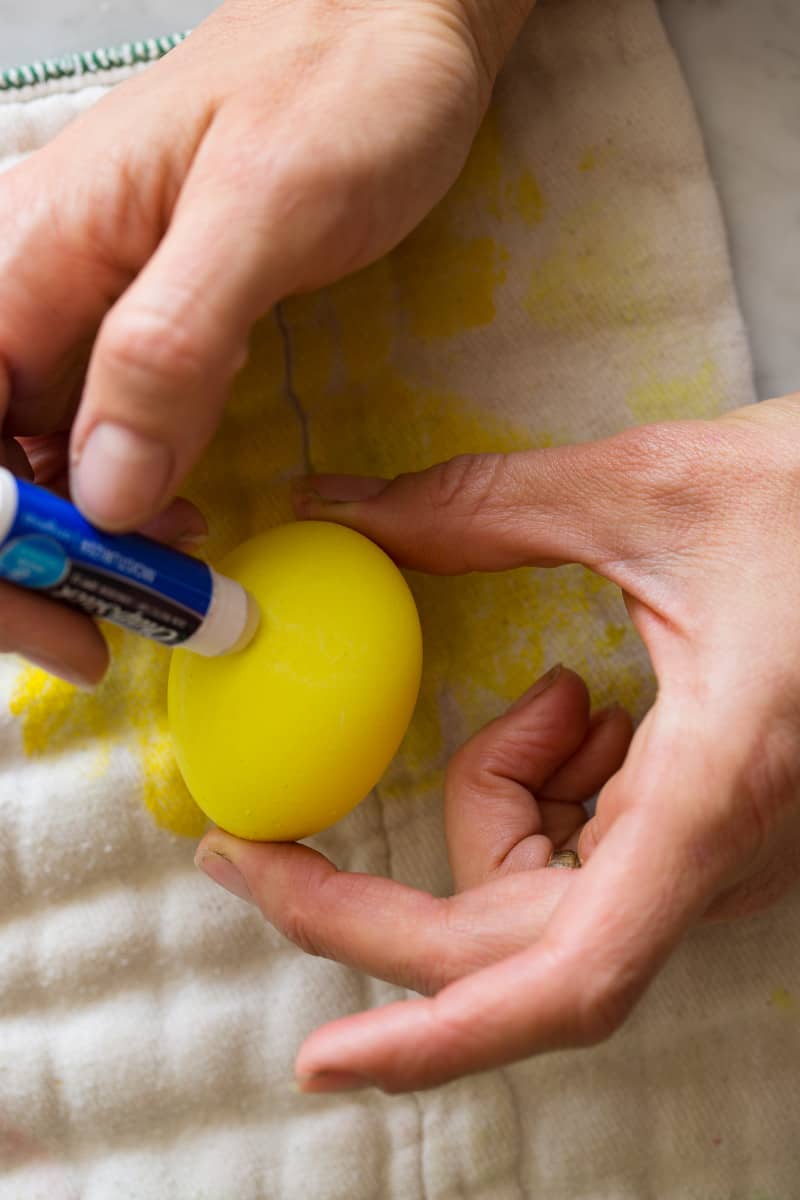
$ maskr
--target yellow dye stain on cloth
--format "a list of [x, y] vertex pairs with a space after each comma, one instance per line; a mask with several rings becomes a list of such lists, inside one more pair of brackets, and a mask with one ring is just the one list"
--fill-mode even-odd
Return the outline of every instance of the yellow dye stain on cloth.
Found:
[[108, 626], [105, 630], [115, 661], [106, 679], [93, 693], [82, 692], [34, 667], [25, 667], [17, 678], [10, 702], [11, 712], [20, 719], [24, 750], [31, 757], [41, 757], [72, 749], [87, 748], [90, 752], [90, 770], [96, 774], [106, 773], [114, 750], [127, 745], [141, 765], [142, 799], [158, 825], [181, 835], [200, 836], [207, 822], [189, 795], [176, 768], [166, 727], [166, 673], [169, 655], [161, 648]]
[[469, 230], [476, 217], [485, 214], [500, 216], [502, 188], [502, 143], [496, 115], [490, 112], [480, 129], [461, 176], [446, 197], [396, 250], [389, 260], [399, 295], [398, 317], [408, 321], [411, 334], [421, 339], [445, 338], [491, 324], [495, 317], [495, 290], [505, 279], [509, 251], [484, 232], [472, 234]]
[[412, 333], [419, 338], [445, 338], [472, 329], [491, 324], [495, 316], [494, 291], [506, 278], [505, 264], [508, 254], [490, 237], [482, 236], [471, 238], [457, 235], [438, 214], [428, 218], [397, 252], [398, 259], [408, 265], [412, 281], [426, 269], [428, 283], [425, 288], [402, 288], [406, 311]]
[[797, 1012], [797, 1005], [794, 996], [786, 988], [778, 987], [771, 995], [770, 1002], [771, 1006], [784, 1012]]
[[204, 551], [212, 561], [247, 539], [276, 524], [292, 519], [287, 482], [304, 470], [303, 443], [297, 417], [288, 398], [285, 383], [285, 350], [278, 322], [273, 315], [261, 320], [252, 333], [248, 363], [237, 379], [220, 428], [212, 446], [194, 470], [182, 492], [201, 507], [210, 520], [210, 539]]
[[611, 141], [605, 143], [597, 144], [586, 147], [578, 162], [578, 169], [583, 174], [589, 174], [609, 164], [614, 159], [614, 147]]
[[618, 329], [622, 327], [654, 325], [662, 315], [658, 298], [652, 290], [652, 271], [646, 268], [651, 251], [647, 240], [632, 228], [619, 226], [615, 215], [598, 205], [579, 207], [563, 219], [553, 244], [534, 262], [524, 305], [535, 325], [550, 330], [561, 330], [576, 335], [592, 329]]
[[508, 156], [504, 149], [500, 118], [496, 110], [491, 109], [484, 120], [462, 174], [443, 203], [448, 212], [457, 222], [473, 208], [504, 222], [518, 216], [529, 228], [538, 225], [544, 219], [548, 206], [542, 186], [529, 165], [523, 165], [512, 171], [507, 166]]
[[[498, 115], [491, 109], [482, 125], [465, 166], [454, 187], [421, 225], [399, 246], [389, 260], [399, 297], [398, 320], [407, 322], [412, 335], [424, 340], [450, 337], [490, 325], [496, 316], [496, 291], [506, 280], [511, 255], [508, 246], [484, 232], [487, 214], [498, 223], [517, 218], [529, 229], [539, 225], [545, 218], [548, 203], [537, 179], [528, 166], [509, 173], [504, 170], [503, 140]], [[470, 233], [473, 227], [483, 232]]]
[[502, 197], [506, 155], [498, 111], [492, 107], [487, 113], [479, 129], [462, 172], [444, 202], [450, 211], [472, 207], [495, 217], [503, 217]]
[[[431, 769], [443, 772], [447, 759], [459, 744], [520, 694], [559, 659], [586, 677], [596, 706], [618, 701], [640, 716], [650, 697], [640, 666], [630, 652], [637, 639], [633, 628], [618, 624], [624, 613], [618, 590], [578, 566], [547, 571], [527, 569], [493, 575], [474, 575], [451, 578], [409, 575], [425, 635], [425, 661], [421, 694], [416, 714], [404, 746], [404, 763], [416, 771]], [[442, 731], [450, 727], [450, 737], [445, 742]]]
[[531, 171], [526, 169], [521, 172], [516, 180], [509, 184], [507, 193], [513, 209], [529, 227], [534, 227], [543, 221], [547, 210], [547, 202], [538, 181]]
[[643, 372], [643, 379], [633, 387], [627, 398], [628, 405], [633, 416], [639, 422], [655, 422], [682, 418], [690, 415], [694, 418], [711, 418], [721, 414], [725, 406], [725, 399], [715, 362], [710, 359], [705, 359], [694, 374], [672, 376], [660, 374], [651, 368]]

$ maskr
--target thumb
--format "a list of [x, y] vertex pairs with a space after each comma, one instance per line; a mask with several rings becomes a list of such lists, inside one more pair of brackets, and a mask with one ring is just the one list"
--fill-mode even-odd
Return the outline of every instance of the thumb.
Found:
[[71, 492], [87, 518], [112, 531], [133, 528], [146, 523], [166, 505], [216, 430], [235, 372], [244, 364], [249, 327], [260, 313], [253, 296], [253, 275], [260, 265], [246, 257], [242, 232], [230, 218], [190, 210], [188, 206], [149, 263], [103, 321], [93, 354], [84, 396], [73, 430], [70, 452]]
[[299, 517], [336, 521], [356, 529], [380, 543], [402, 566], [442, 574], [503, 570], [523, 566], [548, 566], [580, 561], [629, 589], [633, 582], [627, 563], [655, 559], [668, 534], [677, 507], [691, 509], [698, 501], [686, 451], [698, 422], [638, 428], [596, 443], [506, 454], [463, 455], [418, 473], [401, 475], [392, 481], [344, 476], [312, 476], [297, 483], [294, 502]]
[[[706, 755], [687, 753], [682, 723], [666, 720], [655, 734], [634, 744], [633, 767], [625, 766], [603, 790], [613, 793], [617, 813], [583, 869], [572, 874], [543, 933], [529, 946], [448, 984], [434, 997], [397, 1003], [340, 1019], [313, 1032], [300, 1051], [296, 1068], [304, 1091], [332, 1090], [329, 1081], [354, 1076], [393, 1092], [433, 1086], [464, 1074], [506, 1064], [542, 1051], [594, 1043], [611, 1036], [621, 1025], [684, 933], [705, 911], [727, 869], [726, 850], [720, 849], [713, 824], [698, 818], [698, 799], [709, 789]], [[731, 781], [723, 771], [714, 781], [715, 805], [720, 812]]]
[[234, 186], [224, 162], [210, 153], [200, 156], [186, 182], [166, 236], [150, 260], [103, 321], [90, 364], [84, 396], [74, 424], [70, 452], [72, 494], [85, 515], [103, 528], [118, 530], [141, 526], [167, 504], [215, 433], [235, 373], [245, 362], [250, 328], [292, 285], [297, 256], [266, 213], [262, 187]]

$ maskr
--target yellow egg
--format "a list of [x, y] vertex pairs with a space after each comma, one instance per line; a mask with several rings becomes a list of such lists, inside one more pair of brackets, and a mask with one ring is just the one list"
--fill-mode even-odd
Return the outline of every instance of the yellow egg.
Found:
[[412, 715], [420, 683], [422, 648], [418, 615], [409, 588], [396, 566], [373, 542], [345, 527], [317, 521], [280, 526], [239, 546], [217, 569], [238, 581], [258, 600], [261, 624], [251, 645], [239, 653], [209, 659], [177, 650], [171, 663], [168, 698], [169, 721], [178, 765], [197, 804], [219, 827], [246, 839], [291, 841], [316, 833], [340, 819], [371, 791], [396, 753]]

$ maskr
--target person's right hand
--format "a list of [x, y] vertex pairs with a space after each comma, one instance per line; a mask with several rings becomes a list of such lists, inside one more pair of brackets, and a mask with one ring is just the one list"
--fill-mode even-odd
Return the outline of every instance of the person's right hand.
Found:
[[[0, 415], [7, 461], [20, 465], [17, 438], [35, 438], [32, 463], [41, 481], [63, 472], [69, 445], [72, 494], [88, 518], [111, 531], [140, 527], [158, 515], [169, 536], [197, 533], [203, 520], [189, 509], [163, 511], [215, 432], [234, 372], [244, 361], [251, 324], [285, 295], [325, 285], [388, 252], [422, 219], [453, 182], [465, 160], [505, 53], [530, 8], [530, 0], [354, 0], [346, 4], [324, 0], [229, 0], [183, 44], [160, 63], [114, 90], [55, 139], [0, 179]], [[93, 683], [108, 662], [104, 642], [91, 622], [37, 597], [1, 588], [0, 649], [20, 651], [58, 673]]]

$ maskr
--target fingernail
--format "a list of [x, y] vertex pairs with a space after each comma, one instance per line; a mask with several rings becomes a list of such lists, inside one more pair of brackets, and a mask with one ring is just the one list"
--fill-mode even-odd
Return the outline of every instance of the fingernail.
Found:
[[102, 422], [94, 427], [86, 441], [71, 474], [71, 486], [76, 503], [88, 519], [108, 528], [133, 526], [148, 515], [158, 504], [169, 482], [173, 463], [172, 451], [168, 447], [113, 422]]
[[388, 486], [389, 480], [377, 477], [342, 475], [316, 475], [295, 480], [293, 484], [294, 498], [299, 504], [340, 503], [356, 502], [371, 499], [380, 494]]
[[74, 669], [33, 651], [19, 650], [19, 654], [30, 664], [63, 681], [74, 687], [84, 691], [93, 691], [97, 685], [94, 681], [84, 676]]
[[333, 1070], [297, 1077], [297, 1087], [300, 1092], [306, 1094], [323, 1094], [358, 1090], [376, 1085], [371, 1079], [346, 1071], [337, 1071]]
[[195, 856], [195, 865], [205, 873], [216, 883], [242, 900], [252, 903], [252, 896], [244, 877], [231, 861], [216, 851], [205, 851]]
[[531, 701], [544, 693], [555, 683], [562, 673], [563, 665], [559, 663], [553, 667], [525, 692], [508, 708], [507, 712], [513, 712], [525, 706]]

